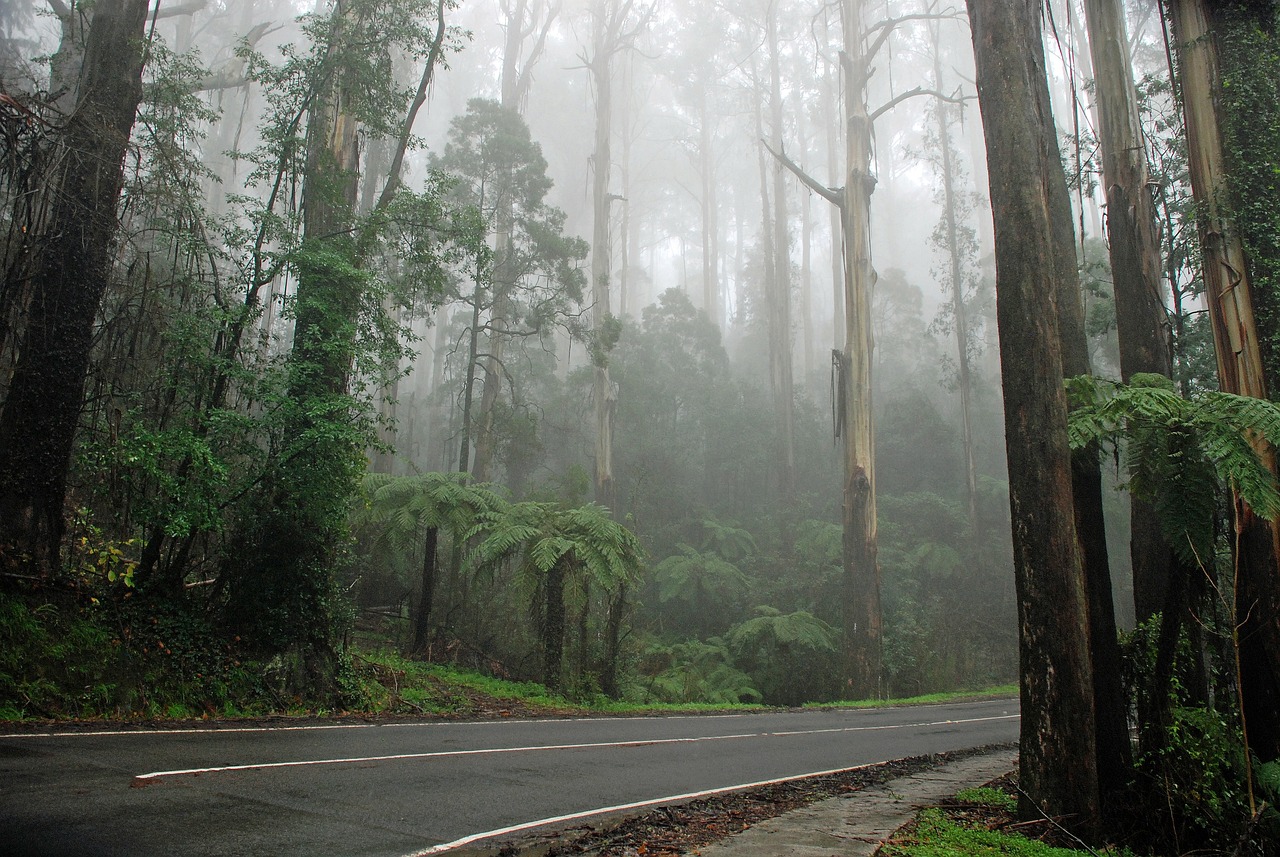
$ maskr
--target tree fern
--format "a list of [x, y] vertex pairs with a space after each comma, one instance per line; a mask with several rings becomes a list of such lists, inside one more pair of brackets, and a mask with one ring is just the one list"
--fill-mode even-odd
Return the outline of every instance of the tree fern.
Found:
[[1166, 538], [1182, 560], [1195, 565], [1213, 554], [1213, 522], [1221, 492], [1226, 486], [1237, 492], [1256, 514], [1271, 521], [1280, 515], [1280, 492], [1274, 475], [1258, 451], [1280, 444], [1280, 407], [1270, 401], [1211, 391], [1186, 400], [1174, 393], [1171, 382], [1161, 376], [1138, 374], [1129, 386], [1082, 376], [1067, 380], [1068, 392], [1073, 405], [1068, 426], [1070, 442], [1076, 449], [1096, 441], [1124, 447], [1130, 490], [1153, 503]]

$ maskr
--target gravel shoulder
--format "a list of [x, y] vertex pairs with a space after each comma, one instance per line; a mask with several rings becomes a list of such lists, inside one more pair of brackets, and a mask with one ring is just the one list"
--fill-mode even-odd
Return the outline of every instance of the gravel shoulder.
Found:
[[566, 829], [539, 833], [450, 852], [461, 857], [558, 857], [565, 854], [599, 857], [826, 857], [837, 852], [843, 857], [871, 855], [920, 808], [943, 801], [963, 789], [988, 783], [1016, 768], [1016, 747], [1010, 744], [959, 752], [916, 757], [687, 802], [612, 818], [607, 817]]

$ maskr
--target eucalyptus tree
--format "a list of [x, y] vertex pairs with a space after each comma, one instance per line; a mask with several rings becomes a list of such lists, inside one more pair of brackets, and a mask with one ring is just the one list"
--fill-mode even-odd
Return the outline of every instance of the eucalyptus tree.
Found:
[[[972, 539], [978, 539], [978, 496], [973, 407], [974, 385], [973, 359], [980, 348], [978, 319], [972, 318], [971, 305], [976, 298], [978, 242], [972, 219], [979, 202], [973, 193], [965, 192], [964, 183], [968, 177], [953, 130], [962, 116], [955, 105], [937, 101], [928, 109], [934, 126], [926, 135], [921, 155], [934, 169], [937, 185], [933, 200], [941, 205], [941, 217], [930, 237], [930, 243], [942, 258], [936, 272], [944, 289], [945, 298], [934, 325], [944, 331], [949, 329], [955, 340], [955, 382], [959, 395], [967, 506]], [[935, 87], [940, 91], [945, 88], [943, 77], [943, 50], [939, 21], [928, 24]]]
[[[503, 48], [499, 103], [506, 110], [522, 115], [531, 88], [534, 68], [545, 48], [547, 37], [559, 14], [560, 6], [526, 0], [505, 0], [501, 5], [505, 20], [505, 36]], [[511, 316], [518, 307], [511, 294], [514, 281], [520, 276], [511, 244], [515, 218], [515, 200], [510, 195], [495, 201], [493, 222], [494, 236], [494, 287], [492, 313], [496, 324], [516, 324]], [[503, 352], [507, 338], [492, 335], [489, 340], [489, 352], [485, 359], [473, 472], [479, 481], [488, 480], [496, 448], [495, 408], [503, 382]]]
[[[388, 53], [398, 44], [431, 63], [438, 62], [444, 4], [338, 0], [329, 14], [308, 19], [309, 51], [294, 52], [277, 72], [282, 109], [273, 117], [277, 164], [301, 164], [302, 196], [298, 223], [303, 233], [283, 259], [297, 273], [293, 341], [288, 361], [286, 389], [274, 414], [271, 457], [246, 499], [229, 544], [232, 559], [223, 564], [227, 621], [257, 653], [287, 655], [297, 687], [323, 697], [334, 692], [334, 569], [345, 543], [348, 503], [367, 464], [364, 453], [372, 438], [372, 406], [363, 393], [364, 379], [387, 365], [398, 365], [398, 330], [383, 319], [385, 280], [370, 263], [384, 220], [360, 221], [356, 215], [360, 132], [383, 136], [397, 131], [411, 94], [394, 85]], [[432, 230], [443, 230], [435, 199], [406, 196], [405, 216], [418, 219], [419, 246], [432, 244]], [[272, 206], [289, 174], [278, 170], [262, 222], [270, 222]], [[391, 179], [379, 214], [390, 206], [398, 174]], [[439, 263], [428, 254], [425, 274], [430, 278]]]
[[[1172, 357], [1168, 337], [1168, 320], [1161, 292], [1162, 263], [1159, 232], [1147, 164], [1122, 3], [1117, 0], [1087, 0], [1085, 7], [1095, 79], [1095, 90], [1107, 205], [1107, 227], [1122, 379], [1129, 380], [1134, 373], [1157, 373], [1172, 377]], [[1131, 546], [1136, 614], [1140, 622], [1163, 609], [1163, 597], [1170, 587], [1171, 553], [1155, 523], [1155, 510], [1145, 499], [1134, 496], [1131, 503]]]
[[609, 356], [619, 332], [617, 320], [611, 312], [612, 240], [610, 229], [612, 203], [619, 197], [610, 191], [612, 166], [614, 57], [631, 49], [648, 24], [657, 4], [644, 5], [633, 0], [594, 0], [591, 9], [591, 43], [583, 59], [591, 78], [595, 109], [594, 147], [592, 157], [592, 210], [593, 230], [591, 242], [591, 325], [593, 336], [591, 355], [594, 368], [593, 396], [596, 427], [594, 478], [596, 502], [616, 512], [616, 493], [613, 474], [613, 434], [617, 394], [609, 375]]
[[997, 301], [1019, 618], [1022, 699], [1020, 777], [1023, 793], [1021, 814], [1071, 815], [1087, 837], [1100, 832], [1100, 804], [1093, 666], [1090, 653], [1089, 606], [1072, 496], [1072, 458], [1066, 434], [1067, 405], [1062, 385], [1064, 358], [1058, 304], [1075, 300], [1077, 285], [1072, 245], [1069, 207], [1044, 72], [1039, 3], [1028, 0], [969, 0], [980, 104], [985, 127], [988, 163], [1002, 165], [989, 176], [996, 237]]
[[[1274, 36], [1280, 15], [1273, 3], [1208, 3], [1201, 0], [1174, 0], [1168, 5], [1175, 38], [1192, 188], [1200, 210], [1198, 219], [1206, 300], [1212, 325], [1221, 390], [1265, 399], [1276, 383], [1274, 332], [1259, 323], [1259, 309], [1268, 312], [1273, 325], [1276, 313], [1274, 248], [1275, 214], [1253, 201], [1274, 196], [1274, 157], [1253, 138], [1256, 123], [1275, 127]], [[1250, 746], [1264, 762], [1280, 758], [1280, 723], [1274, 715], [1280, 708], [1280, 576], [1276, 572], [1280, 526], [1259, 516], [1238, 492], [1233, 495], [1232, 520], [1236, 536], [1234, 585], [1235, 621], [1239, 623], [1242, 712]], [[1272, 472], [1276, 472], [1275, 449], [1256, 436], [1257, 447]], [[1224, 60], [1223, 53], [1234, 46], [1234, 56]]]
[[[444, 150], [432, 163], [455, 177], [456, 183], [451, 193], [456, 202], [470, 210], [496, 247], [477, 248], [482, 258], [455, 282], [453, 298], [466, 306], [471, 316], [467, 324], [462, 393], [462, 436], [458, 464], [460, 470], [471, 470], [477, 478], [487, 473], [497, 439], [492, 412], [476, 417], [472, 405], [477, 371], [487, 370], [490, 360], [503, 379], [494, 378], [493, 385], [513, 379], [502, 362], [502, 352], [514, 342], [531, 341], [548, 348], [556, 324], [580, 332], [576, 320], [577, 307], [584, 301], [585, 278], [579, 264], [588, 252], [583, 240], [563, 234], [565, 214], [545, 201], [552, 184], [542, 152], [519, 113], [488, 99], [471, 99], [466, 113], [453, 120]], [[482, 393], [487, 397], [491, 387], [487, 378]], [[473, 463], [470, 452], [474, 440], [477, 452]]]
[[[795, 436], [792, 295], [791, 225], [788, 211], [786, 173], [782, 164], [775, 164], [772, 177], [772, 208], [764, 228], [772, 227], [772, 276], [767, 276], [766, 300], [770, 351], [770, 378], [780, 436], [780, 489], [783, 502], [790, 502], [795, 489]], [[779, 152], [784, 149], [785, 130], [782, 97], [782, 65], [779, 35], [779, 1], [770, 0], [764, 20], [765, 42], [768, 47], [768, 108], [770, 135]]]
[[58, 167], [42, 181], [48, 212], [29, 234], [24, 228], [22, 265], [6, 269], [3, 293], [24, 292], [27, 316], [12, 377], [3, 379], [6, 389], [0, 420], [0, 548], [29, 559], [42, 574], [57, 567], [64, 529], [63, 516], [69, 466], [90, 360], [95, 320], [112, 271], [118, 206], [133, 125], [142, 96], [142, 72], [146, 57], [144, 27], [148, 6], [145, 0], [103, 0], [95, 5], [85, 44], [84, 63], [66, 83], [75, 101], [49, 161]]
[[876, 57], [899, 27], [910, 21], [940, 17], [932, 13], [909, 14], [877, 22], [864, 29], [865, 0], [846, 0], [841, 4], [842, 32], [840, 62], [844, 76], [843, 120], [845, 127], [845, 185], [832, 189], [811, 176], [781, 150], [773, 152], [807, 187], [837, 207], [841, 213], [845, 339], [842, 349], [834, 355], [837, 432], [843, 439], [842, 519], [844, 530], [844, 600], [842, 674], [846, 693], [858, 699], [879, 694], [883, 623], [880, 601], [880, 574], [877, 560], [874, 449], [872, 421], [872, 362], [871, 291], [876, 276], [871, 264], [870, 235], [870, 202], [877, 180], [872, 171], [872, 138], [875, 119], [905, 100], [922, 95], [944, 100], [950, 96], [919, 86], [899, 94], [873, 110], [868, 103], [868, 84], [874, 73]]

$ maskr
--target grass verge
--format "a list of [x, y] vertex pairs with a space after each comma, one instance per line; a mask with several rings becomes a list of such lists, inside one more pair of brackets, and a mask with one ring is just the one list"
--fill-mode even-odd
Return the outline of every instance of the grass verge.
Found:
[[877, 857], [1079, 857], [1087, 853], [1117, 857], [1133, 857], [1130, 851], [1104, 848], [1089, 853], [1066, 846], [1075, 844], [1055, 825], [1048, 821], [1020, 822], [1016, 816], [1018, 801], [1009, 783], [1001, 780], [1000, 787], [983, 787], [963, 790], [940, 806], [923, 809], [913, 822], [903, 828], [877, 852]]

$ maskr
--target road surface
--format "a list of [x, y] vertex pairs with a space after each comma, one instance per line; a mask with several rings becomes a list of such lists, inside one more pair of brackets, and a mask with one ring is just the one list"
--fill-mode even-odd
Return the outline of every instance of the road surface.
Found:
[[753, 784], [924, 754], [1015, 741], [1018, 730], [1016, 699], [892, 709], [802, 711], [738, 715], [509, 721], [360, 724], [275, 728], [115, 731], [0, 736], [0, 852], [11, 857], [98, 855], [272, 855], [408, 857], [442, 852], [540, 822], [567, 827], [576, 818]]

